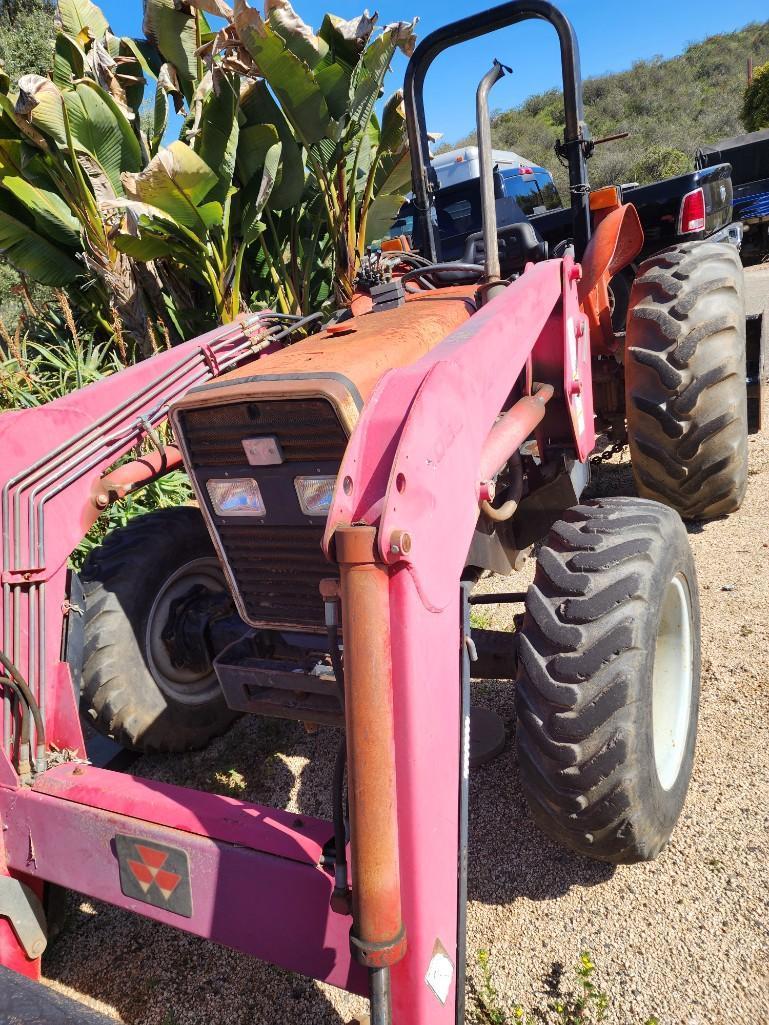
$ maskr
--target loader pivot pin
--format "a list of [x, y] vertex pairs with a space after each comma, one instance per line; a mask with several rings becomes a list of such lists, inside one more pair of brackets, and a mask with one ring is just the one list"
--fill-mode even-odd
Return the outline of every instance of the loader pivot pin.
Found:
[[377, 977], [376, 987], [386, 993], [390, 988], [377, 972], [399, 961], [405, 955], [406, 939], [402, 919], [397, 824], [389, 592], [389, 573], [377, 552], [377, 529], [368, 526], [342, 527], [335, 532], [335, 550], [340, 569], [344, 658], [345, 705], [353, 894], [353, 925], [350, 939], [353, 955]]

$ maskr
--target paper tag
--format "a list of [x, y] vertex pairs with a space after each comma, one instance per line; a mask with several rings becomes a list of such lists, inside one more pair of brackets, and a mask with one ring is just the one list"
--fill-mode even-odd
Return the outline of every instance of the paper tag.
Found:
[[454, 967], [448, 955], [440, 942], [436, 941], [433, 956], [429, 964], [425, 977], [425, 982], [442, 1004], [446, 1003], [452, 982]]

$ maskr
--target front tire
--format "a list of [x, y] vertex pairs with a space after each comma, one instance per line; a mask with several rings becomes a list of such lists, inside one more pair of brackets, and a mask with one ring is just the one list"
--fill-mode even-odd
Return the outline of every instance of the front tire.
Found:
[[540, 551], [534, 583], [529, 589], [520, 640], [517, 688], [517, 742], [522, 786], [534, 820], [546, 834], [573, 850], [596, 859], [616, 863], [653, 860], [668, 841], [683, 806], [692, 769], [696, 737], [700, 665], [699, 610], [695, 569], [684, 526], [675, 512], [655, 502], [628, 498], [605, 498], [577, 505], [553, 526]]
[[685, 519], [711, 519], [739, 509], [747, 487], [748, 440], [743, 273], [738, 251], [727, 243], [691, 242], [665, 250], [642, 263], [632, 290], [627, 326], [625, 364], [626, 413], [633, 471], [639, 495], [669, 504]]
[[224, 577], [199, 509], [192, 507], [181, 507], [148, 513], [113, 531], [89, 557], [82, 572], [85, 597], [83, 686], [80, 706], [96, 729], [127, 748], [143, 752], [175, 752], [200, 748], [225, 731], [237, 716], [227, 708], [211, 663], [193, 669], [181, 664], [163, 637], [173, 607], [195, 588], [221, 596], [227, 591]]

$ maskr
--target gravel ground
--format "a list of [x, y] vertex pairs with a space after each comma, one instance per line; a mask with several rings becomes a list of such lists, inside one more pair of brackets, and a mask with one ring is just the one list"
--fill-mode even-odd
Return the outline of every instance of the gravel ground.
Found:
[[[568, 977], [580, 951], [590, 949], [597, 965], [598, 983], [610, 998], [607, 1025], [640, 1025], [654, 1014], [661, 1025], [758, 1025], [769, 1022], [769, 562], [769, 437], [751, 438], [750, 486], [743, 509], [733, 517], [689, 530], [697, 562], [703, 611], [703, 689], [698, 750], [688, 802], [669, 846], [655, 863], [614, 868], [574, 857], [546, 840], [529, 821], [520, 791], [512, 744], [493, 762], [475, 771], [472, 779], [468, 933], [470, 982], [479, 983], [478, 950], [489, 950], [492, 978], [508, 1015], [517, 1002], [530, 1009], [544, 1010], [562, 972]], [[72, 895], [70, 924], [48, 953], [43, 967], [48, 983], [129, 1025], [271, 1025], [283, 1016], [295, 1023], [340, 1025], [365, 1008], [361, 1000], [111, 907]], [[213, 789], [315, 815], [331, 815], [326, 798], [336, 740], [335, 730], [307, 736], [298, 725], [245, 718], [205, 752], [194, 756], [140, 759], [132, 770], [143, 776]], [[476, 684], [475, 702], [498, 711], [511, 734], [515, 723], [510, 684]], [[591, 488], [595, 494], [633, 494], [628, 463], [617, 460], [601, 468]], [[486, 590], [505, 589], [509, 581], [491, 577], [480, 585]], [[757, 275], [749, 274], [754, 296], [768, 295]], [[503, 611], [490, 613], [494, 627], [510, 625]]]

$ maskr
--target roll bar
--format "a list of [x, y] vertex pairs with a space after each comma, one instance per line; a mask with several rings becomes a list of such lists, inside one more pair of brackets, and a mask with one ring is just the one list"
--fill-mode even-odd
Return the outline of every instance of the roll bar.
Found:
[[585, 123], [578, 44], [572, 25], [563, 13], [547, 0], [512, 0], [486, 11], [455, 21], [429, 34], [416, 48], [407, 67], [404, 89], [415, 208], [420, 219], [427, 256], [434, 261], [440, 261], [440, 240], [435, 233], [431, 217], [434, 195], [438, 188], [437, 176], [430, 162], [423, 96], [423, 85], [428, 70], [435, 58], [447, 48], [529, 19], [538, 19], [550, 22], [558, 33], [561, 55], [565, 116], [565, 138], [559, 149], [568, 162], [574, 240], [577, 260], [581, 258], [591, 235], [586, 159], [591, 145], [589, 132]]

